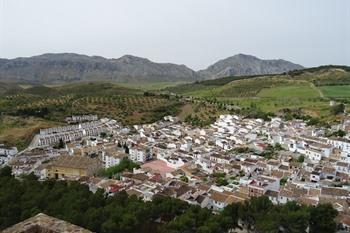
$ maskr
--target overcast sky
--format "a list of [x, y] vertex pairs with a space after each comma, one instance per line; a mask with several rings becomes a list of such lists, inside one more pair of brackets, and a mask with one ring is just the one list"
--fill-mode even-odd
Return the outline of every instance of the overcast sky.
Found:
[[0, 58], [11, 58], [49, 53], [69, 52], [117, 58], [125, 54], [130, 54], [148, 58], [153, 61], [184, 64], [196, 70], [204, 68], [216, 61], [238, 53], [249, 54], [268, 59], [281, 58], [307, 66], [316, 66], [324, 64], [339, 64], [350, 65], [350, 0], [0, 0]]

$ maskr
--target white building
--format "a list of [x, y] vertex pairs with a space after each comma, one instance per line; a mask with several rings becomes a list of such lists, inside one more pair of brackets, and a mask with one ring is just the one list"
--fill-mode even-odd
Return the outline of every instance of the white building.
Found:
[[151, 148], [146, 147], [142, 146], [137, 146], [129, 149], [129, 159], [135, 162], [138, 162], [143, 163], [152, 158], [152, 152]]
[[107, 168], [118, 165], [122, 159], [128, 157], [128, 155], [126, 153], [117, 151], [112, 152], [110, 151], [102, 151], [102, 161], [104, 162], [105, 166], [105, 168]]
[[350, 140], [343, 138], [332, 138], [327, 140], [327, 143], [337, 148], [343, 150], [341, 151], [349, 152], [350, 154]]

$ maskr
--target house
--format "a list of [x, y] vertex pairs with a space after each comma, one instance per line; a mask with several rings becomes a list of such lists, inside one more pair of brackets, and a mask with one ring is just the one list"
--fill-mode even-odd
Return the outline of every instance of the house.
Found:
[[285, 189], [281, 189], [283, 190], [280, 190], [279, 194], [278, 203], [281, 204], [285, 204], [290, 201], [295, 201], [297, 198], [297, 196], [293, 191]]
[[250, 183], [248, 184], [249, 196], [252, 197], [259, 197], [265, 194], [267, 190], [271, 190], [278, 191], [279, 189], [279, 179], [274, 178], [266, 176], [259, 176], [257, 177], [252, 179]]
[[102, 153], [101, 157], [103, 162], [104, 162], [105, 168], [109, 168], [109, 167], [118, 165], [123, 158], [127, 158], [128, 156], [127, 154], [121, 151], [111, 150], [103, 150]]
[[47, 164], [47, 165], [43, 170], [42, 175], [43, 173], [43, 178], [67, 179], [76, 179], [82, 177], [90, 177], [96, 175], [97, 171], [103, 166], [98, 159], [94, 158], [85, 157], [79, 156], [59, 156], [58, 158], [51, 162]]
[[336, 174], [336, 169], [332, 167], [323, 167], [322, 170], [323, 175], [325, 179], [332, 180], [335, 178]]
[[310, 181], [313, 182], [317, 183], [318, 182], [321, 180], [321, 172], [317, 171], [312, 171], [310, 175]]
[[229, 164], [230, 162], [230, 158], [226, 157], [225, 156], [220, 154], [215, 153], [211, 155], [210, 154], [209, 158], [211, 161], [221, 164]]
[[246, 174], [254, 172], [258, 167], [256, 163], [251, 162], [247, 161], [245, 161], [241, 163], [241, 168]]
[[343, 150], [341, 151], [350, 152], [350, 140], [345, 138], [329, 138], [327, 141], [327, 143], [337, 148]]
[[279, 195], [279, 191], [269, 190], [267, 190], [265, 194], [265, 196], [267, 196], [272, 203], [277, 205], [279, 201], [278, 199]]
[[135, 162], [138, 162], [143, 163], [151, 159], [152, 157], [152, 150], [150, 147], [138, 145], [138, 146], [133, 147], [129, 149], [129, 159]]
[[0, 144], [0, 156], [8, 157], [16, 155], [18, 152], [17, 147], [6, 147], [4, 144]]
[[326, 197], [330, 197], [343, 199], [347, 199], [349, 196], [350, 192], [348, 190], [340, 188], [332, 187], [322, 187], [321, 190], [321, 196]]
[[341, 162], [339, 160], [336, 164], [336, 171], [338, 172], [349, 173], [350, 171], [350, 164], [345, 162]]
[[342, 151], [341, 151], [340, 155], [340, 159], [344, 162], [350, 163], [350, 152]]
[[18, 152], [16, 147], [7, 147], [2, 144], [1, 146], [0, 144], [0, 165], [3, 164], [8, 163], [9, 160], [17, 154], [17, 152]]
[[208, 206], [208, 208], [209, 208], [215, 211], [220, 211], [226, 207], [229, 204], [236, 202], [234, 196], [230, 194], [232, 193], [226, 192], [220, 192], [212, 190], [210, 193], [209, 199], [210, 199]]
[[312, 161], [315, 162], [319, 162], [322, 158], [323, 153], [321, 152], [323, 151], [311, 148], [306, 148], [305, 150], [305, 154], [307, 158], [308, 158]]
[[270, 160], [266, 163], [266, 167], [268, 171], [278, 170], [278, 168], [280, 164], [280, 162], [276, 160]]

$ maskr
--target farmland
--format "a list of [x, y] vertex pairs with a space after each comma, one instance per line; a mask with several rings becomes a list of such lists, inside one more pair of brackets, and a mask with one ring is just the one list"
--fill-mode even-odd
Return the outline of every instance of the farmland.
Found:
[[311, 87], [310, 86], [310, 85], [306, 83], [307, 84], [301, 85], [280, 86], [277, 87], [267, 88], [262, 89], [258, 94], [259, 97], [276, 98], [284, 97], [285, 98], [315, 98], [320, 97], [319, 92]]
[[335, 98], [350, 98], [350, 85], [336, 85], [332, 86], [321, 86], [320, 89], [322, 92], [326, 97]]

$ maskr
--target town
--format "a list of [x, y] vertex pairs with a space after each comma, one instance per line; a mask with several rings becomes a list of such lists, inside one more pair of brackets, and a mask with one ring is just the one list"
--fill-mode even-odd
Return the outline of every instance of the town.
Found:
[[[315, 206], [320, 203], [330, 203], [339, 213], [344, 229], [350, 229], [350, 219], [349, 196], [350, 192], [349, 180], [350, 170], [350, 118], [328, 129], [308, 125], [302, 120], [285, 120], [274, 116], [270, 121], [244, 118], [237, 115], [221, 115], [212, 125], [203, 128], [195, 127], [182, 122], [177, 117], [167, 116], [161, 121], [143, 125], [125, 126], [112, 119], [103, 118], [99, 120], [97, 116], [74, 116], [67, 119], [67, 126], [43, 129], [34, 138], [28, 148], [20, 152], [15, 148], [9, 148], [2, 144], [0, 150], [0, 164], [11, 166], [13, 174], [17, 176], [33, 173], [42, 180], [49, 179], [76, 180], [87, 185], [92, 192], [102, 189], [110, 196], [123, 190], [145, 201], [151, 201], [155, 195], [168, 196], [180, 199], [191, 204], [219, 212], [231, 203], [242, 202], [253, 197], [266, 196], [276, 205], [294, 201], [307, 205]], [[134, 168], [113, 172], [113, 168], [117, 167], [124, 163], [132, 163]]]

